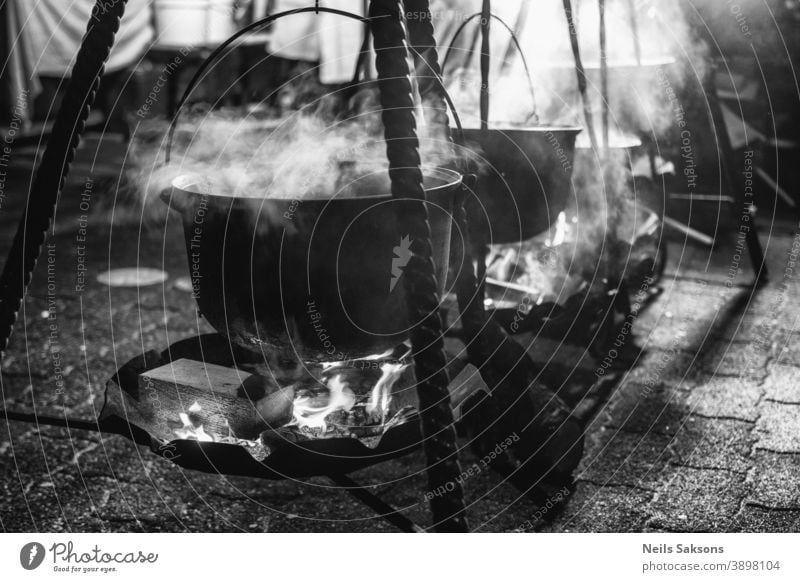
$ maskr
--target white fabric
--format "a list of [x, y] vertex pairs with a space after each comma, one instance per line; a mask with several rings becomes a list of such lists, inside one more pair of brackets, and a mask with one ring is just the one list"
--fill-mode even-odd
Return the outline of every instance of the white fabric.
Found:
[[[70, 72], [89, 21], [95, 0], [9, 0], [15, 3], [23, 23], [21, 31], [29, 40], [35, 53], [35, 72], [41, 75], [60, 77]], [[150, 0], [128, 0], [124, 16], [105, 70], [110, 72], [127, 67], [138, 60], [146, 50], [153, 37]]]
[[23, 18], [15, 2], [11, 1], [7, 6], [6, 32], [7, 36], [4, 42], [8, 44], [2, 48], [2, 54], [8, 56], [6, 75], [6, 101], [12, 112], [24, 121], [31, 117], [32, 110], [29, 106], [33, 99], [41, 90], [41, 85], [35, 71], [36, 56], [34, 48], [28, 37], [20, 32], [23, 22]]
[[[341, 16], [323, 13], [318, 15], [313, 12], [285, 17], [275, 22], [271, 43], [271, 52], [277, 56], [290, 59], [320, 62], [320, 79], [322, 83], [331, 84], [346, 82], [352, 79], [358, 55], [363, 39], [363, 25], [358, 21]], [[363, 15], [363, 3], [359, 0], [322, 0], [319, 5]], [[313, 6], [313, 0], [276, 0], [275, 12]]]

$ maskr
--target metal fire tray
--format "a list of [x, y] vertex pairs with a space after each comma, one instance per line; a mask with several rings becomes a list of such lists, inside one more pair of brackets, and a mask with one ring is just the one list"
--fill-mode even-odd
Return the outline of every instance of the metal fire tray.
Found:
[[185, 468], [209, 473], [248, 476], [270, 479], [303, 478], [320, 475], [344, 474], [408, 454], [420, 445], [422, 440], [418, 415], [414, 412], [395, 419], [381, 435], [366, 438], [340, 437], [300, 440], [278, 440], [271, 442], [264, 457], [259, 460], [242, 445], [223, 442], [208, 442], [179, 438], [165, 440], [152, 435], [147, 429], [148, 419], [153, 419], [158, 402], [139, 388], [138, 379], [140, 374], [184, 358], [227, 367], [253, 366], [263, 361], [258, 354], [240, 350], [220, 334], [207, 334], [176, 342], [162, 352], [151, 351], [133, 359], [120, 368], [107, 384], [104, 405], [99, 418], [100, 430], [122, 435], [141, 445], [150, 447], [153, 452]]

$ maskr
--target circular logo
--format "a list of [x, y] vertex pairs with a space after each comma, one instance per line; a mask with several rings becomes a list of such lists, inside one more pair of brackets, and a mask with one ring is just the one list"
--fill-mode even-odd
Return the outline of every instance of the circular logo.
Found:
[[45, 557], [45, 549], [43, 545], [37, 542], [30, 542], [23, 546], [20, 552], [20, 562], [23, 568], [27, 570], [33, 570], [40, 566]]

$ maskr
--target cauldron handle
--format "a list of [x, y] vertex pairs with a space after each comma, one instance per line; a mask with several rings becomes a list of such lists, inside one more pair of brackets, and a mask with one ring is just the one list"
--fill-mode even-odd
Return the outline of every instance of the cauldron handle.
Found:
[[[536, 103], [536, 97], [535, 90], [529, 65], [518, 39], [512, 28], [500, 17], [492, 13], [489, 17], [502, 25], [508, 32], [521, 58], [525, 72], [534, 108], [534, 112], [529, 116], [538, 118]], [[448, 47], [441, 65], [442, 75], [446, 69], [447, 64], [455, 47], [455, 42], [462, 33], [468, 24], [477, 18], [482, 17], [482, 13], [475, 13], [466, 19], [459, 27], [454, 34]], [[485, 84], [488, 92], [488, 80]], [[470, 49], [471, 53], [475, 49]]]
[[[377, 17], [363, 17], [351, 12], [315, 5], [317, 6], [288, 10], [267, 16], [245, 26], [236, 32], [214, 49], [200, 65], [186, 87], [179, 101], [169, 127], [165, 155], [166, 164], [170, 162], [173, 138], [177, 123], [190, 95], [200, 81], [207, 70], [230, 45], [243, 36], [261, 29], [273, 22], [287, 16], [312, 12], [316, 14], [322, 12], [336, 15], [356, 20], [368, 25], [372, 24]], [[464, 144], [464, 136], [462, 124], [451, 97], [445, 88], [442, 76], [428, 64], [429, 69], [443, 95], [452, 115], [457, 128], [457, 142], [460, 146]], [[419, 53], [412, 47], [408, 48], [419, 57]]]
[[200, 65], [188, 84], [179, 101], [169, 126], [165, 157], [167, 164], [170, 160], [173, 137], [181, 113], [191, 93], [200, 81], [206, 71], [228, 47], [240, 38], [253, 32], [260, 30], [275, 21], [287, 16], [306, 13], [313, 13], [317, 14], [321, 12], [338, 15], [357, 20], [365, 24], [370, 22], [369, 18], [360, 16], [354, 13], [327, 7], [321, 7], [317, 2], [315, 6], [293, 9], [266, 16], [241, 28], [216, 47]]

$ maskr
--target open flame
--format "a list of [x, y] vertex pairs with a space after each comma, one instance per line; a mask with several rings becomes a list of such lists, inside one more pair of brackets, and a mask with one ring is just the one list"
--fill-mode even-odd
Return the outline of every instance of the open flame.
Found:
[[[366, 438], [381, 435], [397, 416], [391, 408], [394, 389], [411, 363], [403, 358], [397, 359], [393, 350], [357, 360], [323, 364], [318, 367], [309, 367], [307, 377], [292, 384], [293, 394], [291, 420], [280, 425], [270, 426], [268, 431], [272, 434], [283, 434], [285, 439], [292, 432], [302, 438], [326, 438], [339, 437]], [[195, 400], [192, 405], [177, 414], [182, 426], [172, 429], [175, 438], [194, 441], [238, 444], [249, 448], [270, 447], [262, 430], [259, 439], [250, 441], [237, 436], [229, 423], [229, 419], [217, 412], [210, 413]]]
[[312, 395], [307, 392], [302, 393], [294, 400], [293, 419], [292, 424], [296, 424], [300, 428], [317, 429], [323, 433], [327, 430], [326, 418], [332, 413], [341, 410], [346, 412], [351, 410], [357, 399], [347, 384], [343, 382], [340, 375], [335, 375], [327, 381], [327, 391]]
[[[203, 442], [212, 442], [215, 440], [213, 436], [207, 433], [203, 427], [202, 423], [195, 424], [187, 413], [181, 412], [178, 417], [183, 425], [182, 428], [175, 429], [174, 433], [178, 438], [188, 440], [195, 440]], [[188, 409], [188, 412], [196, 415], [203, 409], [196, 400]]]
[[[535, 305], [551, 302], [563, 305], [583, 289], [587, 281], [582, 272], [576, 267], [581, 258], [575, 251], [576, 242], [581, 234], [576, 216], [569, 217], [566, 211], [561, 211], [550, 230], [520, 243], [491, 245], [486, 260], [487, 270], [488, 296], [485, 303], [489, 307], [518, 309], [521, 314], [526, 313]], [[591, 254], [586, 264], [596, 262], [596, 254]]]
[[392, 389], [401, 376], [409, 364], [387, 362], [381, 366], [382, 375], [375, 385], [365, 406], [365, 410], [370, 417], [379, 417], [381, 425], [385, 423], [392, 396]]
[[[317, 437], [324, 436], [357, 435], [362, 428], [379, 429], [385, 428], [389, 415], [393, 389], [409, 364], [401, 360], [380, 361], [391, 357], [393, 350], [350, 362], [325, 363], [322, 367], [322, 377], [314, 387], [299, 390], [293, 404], [292, 421], [286, 426], [295, 427], [305, 433], [311, 433]], [[371, 386], [369, 378], [373, 379], [379, 369], [380, 377]]]
[[225, 421], [227, 434], [215, 432], [213, 423], [209, 424], [210, 428], [208, 431], [202, 420], [203, 407], [195, 400], [192, 405], [188, 407], [187, 411], [177, 414], [183, 427], [174, 429], [173, 433], [178, 439], [202, 442], [213, 442], [238, 445], [244, 447], [256, 460], [261, 460], [266, 457], [269, 451], [259, 440], [248, 440], [235, 436], [229, 424]]

